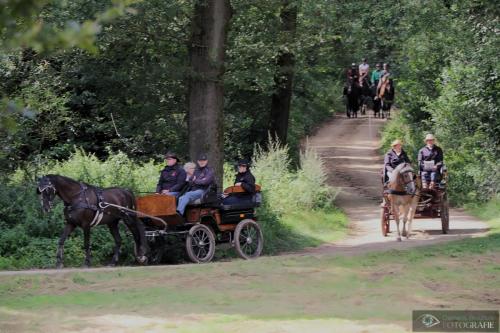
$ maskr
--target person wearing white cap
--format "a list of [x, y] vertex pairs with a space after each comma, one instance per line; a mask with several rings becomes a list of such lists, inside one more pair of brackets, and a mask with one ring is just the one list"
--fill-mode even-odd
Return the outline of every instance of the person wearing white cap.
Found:
[[[419, 151], [418, 156], [418, 162], [421, 173], [422, 185], [423, 189], [434, 189], [437, 179], [440, 170], [443, 165], [443, 153], [442, 149], [435, 144], [435, 139], [434, 135], [430, 133], [426, 135], [425, 140], [426, 145]], [[429, 181], [430, 183], [429, 187], [428, 185]]]
[[404, 163], [411, 163], [406, 153], [402, 148], [402, 141], [396, 138], [391, 144], [391, 148], [386, 154], [384, 158], [385, 176], [384, 183], [388, 180], [392, 172], [399, 164]]

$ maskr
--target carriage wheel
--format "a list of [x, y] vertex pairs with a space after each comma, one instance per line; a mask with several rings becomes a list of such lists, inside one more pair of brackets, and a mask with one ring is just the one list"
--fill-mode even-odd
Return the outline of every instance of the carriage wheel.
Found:
[[446, 192], [442, 197], [441, 201], [440, 214], [442, 226], [442, 230], [443, 234], [447, 234], [449, 230], [449, 204]]
[[246, 259], [252, 259], [258, 257], [261, 253], [263, 249], [263, 235], [259, 225], [254, 221], [250, 219], [245, 219], [238, 224], [234, 232], [234, 243], [236, 251], [241, 258]]
[[205, 263], [211, 261], [215, 253], [215, 236], [210, 228], [202, 224], [199, 224], [192, 226], [186, 239], [186, 247], [187, 253], [189, 257], [193, 262], [198, 263]]
[[388, 209], [384, 207], [384, 208], [381, 209], [381, 228], [382, 234], [385, 238], [389, 232], [390, 222]]

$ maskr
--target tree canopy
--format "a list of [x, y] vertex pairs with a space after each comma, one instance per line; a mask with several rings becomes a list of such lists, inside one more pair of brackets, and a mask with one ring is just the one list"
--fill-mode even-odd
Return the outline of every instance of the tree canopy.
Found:
[[[498, 105], [498, 5], [493, 1], [482, 0], [468, 1], [365, 1], [231, 0], [232, 14], [227, 30], [223, 83], [224, 89], [223, 122], [224, 153], [228, 161], [240, 156], [251, 156], [255, 144], [266, 140], [273, 123], [273, 97], [283, 86], [280, 80], [279, 56], [293, 54], [293, 82], [291, 92], [287, 139], [291, 147], [297, 147], [301, 139], [335, 110], [342, 108], [340, 97], [346, 67], [366, 56], [371, 66], [376, 62], [391, 62], [398, 94], [396, 102], [401, 111], [402, 135], [416, 150], [426, 132], [435, 132], [456, 178], [452, 189], [463, 194], [462, 200], [490, 197], [498, 193], [500, 120]], [[189, 44], [195, 4], [205, 1], [171, 0], [118, 1], [106, 2], [94, 0], [50, 1], [6, 0], [0, 15], [0, 95], [3, 110], [0, 115], [1, 168], [7, 171], [45, 159], [66, 159], [77, 146], [104, 159], [110, 151], [122, 151], [138, 162], [158, 158], [169, 148], [188, 159], [188, 98], [190, 70]], [[293, 39], [283, 25], [283, 3], [297, 11]], [[4, 130], [17, 124], [15, 132]]]

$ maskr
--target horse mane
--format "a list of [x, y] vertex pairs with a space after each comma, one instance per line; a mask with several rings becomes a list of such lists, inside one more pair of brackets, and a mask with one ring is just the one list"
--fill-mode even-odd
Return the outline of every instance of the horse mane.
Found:
[[398, 175], [402, 173], [412, 171], [413, 173], [413, 169], [410, 163], [401, 163], [394, 169], [388, 181], [392, 183], [396, 181]]

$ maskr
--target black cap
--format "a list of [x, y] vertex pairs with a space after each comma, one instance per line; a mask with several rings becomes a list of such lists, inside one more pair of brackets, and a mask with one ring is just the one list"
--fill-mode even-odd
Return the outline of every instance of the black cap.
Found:
[[179, 158], [178, 158], [176, 153], [172, 152], [170, 152], [170, 151], [165, 154], [165, 159], [170, 158], [175, 158], [178, 162], [180, 161]]
[[199, 161], [200, 160], [208, 160], [207, 154], [205, 153], [200, 153], [198, 156], [197, 160]]
[[243, 165], [249, 167], [250, 165], [251, 164], [249, 159], [243, 158], [245, 159], [240, 159], [237, 164], [239, 166]]

